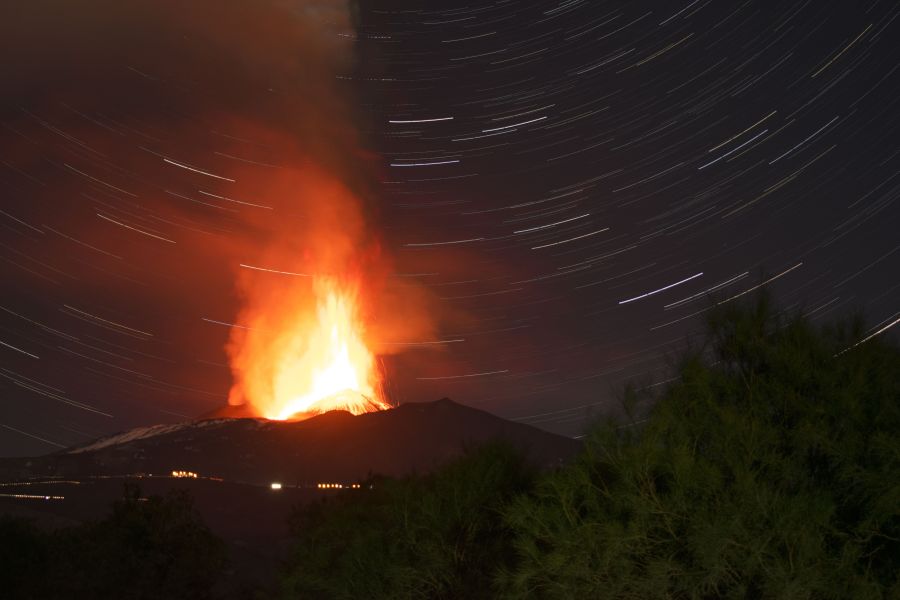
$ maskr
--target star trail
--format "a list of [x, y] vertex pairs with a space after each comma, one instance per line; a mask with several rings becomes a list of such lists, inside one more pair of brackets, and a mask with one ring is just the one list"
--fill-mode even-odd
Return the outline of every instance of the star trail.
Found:
[[[678, 353], [701, 328], [710, 303], [737, 301], [765, 284], [784, 308], [802, 308], [817, 322], [858, 308], [867, 316], [867, 335], [895, 335], [900, 311], [900, 245], [897, 200], [900, 193], [900, 7], [890, 2], [614, 2], [514, 0], [472, 3], [365, 0], [349, 9], [341, 2], [200, 3], [190, 9], [139, 2], [127, 8], [102, 1], [38, 8], [18, 0], [0, 9], [5, 83], [0, 108], [0, 164], [3, 291], [0, 312], [0, 453], [40, 454], [126, 428], [198, 417], [226, 403], [231, 380], [225, 346], [242, 301], [235, 277], [304, 278], [307, 272], [261, 249], [271, 236], [300, 236], [308, 211], [289, 172], [323, 164], [359, 197], [378, 247], [393, 258], [387, 285], [395, 297], [428, 297], [432, 335], [388, 340], [382, 362], [390, 401], [454, 400], [567, 435], [578, 435], [590, 419], [615, 409], [622, 384], [657, 385], [672, 375], [664, 357]], [[416, 319], [399, 304], [384, 319]], [[285, 5], [298, 21], [281, 18]]]

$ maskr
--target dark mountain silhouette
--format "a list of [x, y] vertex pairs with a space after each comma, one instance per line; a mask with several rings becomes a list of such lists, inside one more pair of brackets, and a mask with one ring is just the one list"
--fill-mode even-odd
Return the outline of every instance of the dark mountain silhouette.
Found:
[[[340, 490], [317, 488], [319, 483], [353, 484], [364, 481], [371, 475], [401, 476], [413, 473], [423, 474], [463, 454], [467, 448], [502, 439], [521, 450], [533, 465], [546, 468], [557, 466], [575, 456], [581, 443], [444, 399], [435, 402], [406, 404], [394, 409], [355, 416], [343, 411], [328, 412], [302, 421], [285, 422], [251, 418], [221, 418], [236, 413], [226, 409], [214, 417], [179, 424], [145, 427], [102, 438], [86, 445], [39, 457], [0, 459], [0, 513], [31, 517], [47, 527], [105, 517], [112, 501], [122, 496], [123, 482], [137, 483], [145, 496], [164, 494], [173, 489], [186, 489], [192, 495], [205, 523], [228, 543], [233, 563], [240, 566], [231, 577], [255, 583], [274, 580], [275, 570], [287, 549], [287, 522], [293, 506], [303, 505], [334, 494]], [[172, 471], [191, 471], [199, 478], [172, 478]], [[238, 588], [244, 584], [233, 580], [226, 585]], [[274, 482], [282, 483], [282, 490], [271, 489]], [[367, 493], [363, 488], [348, 493]]]
[[0, 478], [7, 480], [24, 477], [77, 477], [144, 473], [163, 476], [177, 469], [237, 483], [261, 485], [279, 481], [287, 486], [314, 484], [318, 482], [357, 482], [372, 474], [395, 476], [425, 472], [460, 455], [465, 449], [494, 439], [504, 440], [521, 450], [536, 467], [551, 467], [569, 460], [578, 450], [581, 443], [444, 399], [428, 403], [407, 403], [395, 409], [356, 415], [337, 410], [294, 423], [247, 418], [223, 418], [141, 428], [97, 440], [89, 444], [45, 456], [28, 459], [5, 459], [0, 467]]

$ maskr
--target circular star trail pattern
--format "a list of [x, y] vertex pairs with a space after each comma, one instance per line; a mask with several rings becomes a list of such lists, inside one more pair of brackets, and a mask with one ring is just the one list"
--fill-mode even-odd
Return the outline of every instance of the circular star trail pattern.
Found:
[[[461, 5], [450, 2], [365, 2], [356, 9], [355, 64], [334, 76], [354, 105], [363, 141], [380, 163], [373, 220], [399, 267], [391, 286], [424, 285], [439, 299], [440, 343], [384, 358], [388, 392], [395, 402], [434, 400], [442, 396], [564, 434], [577, 435], [592, 417], [614, 410], [622, 384], [658, 385], [671, 375], [664, 356], [677, 354], [700, 329], [711, 300], [738, 301], [766, 283], [782, 307], [800, 307], [819, 322], [856, 308], [865, 312], [871, 332], [891, 335], [898, 316], [900, 149], [899, 8], [891, 2], [620, 2], [512, 0]], [[205, 293], [167, 271], [179, 258], [171, 225], [128, 231], [112, 209], [93, 211], [135, 248], [129, 257], [95, 243], [93, 232], [67, 226], [71, 200], [59, 196], [60, 219], [30, 209], [31, 196], [54, 194], [44, 174], [18, 168], [15, 154], [2, 156], [4, 293], [0, 314], [0, 449], [5, 455], [45, 452], [130, 426], [192, 417], [223, 403], [230, 381], [222, 346], [237, 305], [228, 268], [205, 276]], [[33, 139], [6, 119], [0, 133], [6, 149], [34, 145], [69, 176], [104, 178], [59, 158], [47, 144], [72, 144], [57, 114], [38, 113], [25, 96], [14, 107], [57, 137], [55, 143]], [[96, 128], [116, 128], [131, 154], [155, 147], [146, 127], [97, 119]], [[97, 203], [128, 192], [94, 180]], [[208, 149], [191, 152], [195, 167], [218, 150], [214, 134]], [[197, 225], [230, 236], [228, 219]], [[54, 237], [53, 252], [39, 251], [47, 237]], [[164, 176], [141, 169], [139, 176], [158, 180]]]

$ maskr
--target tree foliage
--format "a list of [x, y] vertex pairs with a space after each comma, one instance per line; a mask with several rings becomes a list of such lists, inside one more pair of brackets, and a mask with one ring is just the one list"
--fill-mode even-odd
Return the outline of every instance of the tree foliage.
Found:
[[103, 599], [208, 599], [225, 565], [225, 545], [210, 532], [201, 520], [186, 492], [171, 492], [165, 497], [153, 496], [143, 499], [138, 488], [127, 485], [123, 498], [114, 504], [110, 515], [102, 520], [48, 532], [40, 530], [28, 521], [6, 517], [0, 520], [0, 587], [2, 598], [43, 600], [80, 598]]
[[378, 481], [374, 490], [349, 494], [299, 514], [295, 526], [297, 546], [284, 581], [285, 598], [508, 598], [711, 599], [725, 598], [868, 599], [900, 597], [900, 357], [897, 347], [879, 337], [857, 345], [864, 335], [860, 319], [821, 330], [802, 316], [777, 313], [764, 295], [748, 306], [726, 305], [710, 312], [706, 341], [676, 364], [678, 377], [648, 402], [638, 402], [643, 391], [626, 390], [626, 406], [653, 406], [631, 422], [606, 422], [592, 427], [578, 460], [558, 470], [531, 477], [510, 451], [494, 448], [475, 453], [431, 476]]
[[710, 318], [708, 344], [684, 358], [679, 379], [658, 398], [646, 422], [633, 428], [607, 423], [592, 430], [581, 458], [569, 467], [546, 477], [532, 494], [519, 496], [505, 511], [506, 522], [514, 531], [518, 562], [500, 574], [504, 590], [511, 597], [560, 598], [880, 598], [900, 595], [900, 352], [878, 338], [847, 350], [862, 335], [860, 323], [820, 331], [800, 315], [789, 317], [775, 313], [764, 295], [752, 306], [716, 310]]
[[526, 489], [532, 480], [532, 473], [518, 454], [506, 445], [492, 444], [472, 451], [458, 461], [428, 476], [413, 476], [398, 480], [374, 479], [360, 491], [351, 490], [341, 496], [298, 512], [293, 522], [296, 544], [283, 585], [284, 596], [290, 598], [476, 598], [491, 596], [489, 584], [498, 566], [511, 558], [510, 532], [500, 517], [500, 509], [513, 495]]

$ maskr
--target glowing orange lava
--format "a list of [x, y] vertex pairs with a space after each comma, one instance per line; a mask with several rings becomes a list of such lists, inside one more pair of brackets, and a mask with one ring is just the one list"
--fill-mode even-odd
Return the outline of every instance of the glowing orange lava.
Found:
[[[283, 310], [277, 322], [273, 323], [270, 315], [257, 319], [256, 328], [248, 328], [242, 341], [240, 381], [232, 391], [231, 404], [249, 402], [254, 410], [266, 418], [280, 420], [304, 417], [333, 410], [344, 410], [357, 414], [390, 408], [382, 394], [380, 375], [374, 355], [364, 341], [364, 324], [360, 315], [358, 294], [353, 286], [325, 277], [316, 277], [311, 284], [315, 299], [314, 307], [303, 311], [301, 305]], [[235, 401], [236, 389], [241, 397]]]
[[358, 414], [375, 409], [387, 408], [381, 398], [375, 360], [360, 336], [361, 324], [358, 319], [354, 294], [341, 290], [328, 279], [315, 282], [317, 301], [317, 319], [311, 331], [297, 331], [290, 345], [292, 351], [284, 356], [274, 382], [274, 410], [265, 416], [275, 419], [286, 419], [301, 413], [316, 413], [339, 409]]

